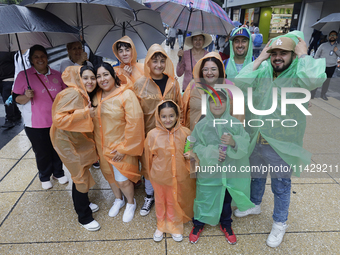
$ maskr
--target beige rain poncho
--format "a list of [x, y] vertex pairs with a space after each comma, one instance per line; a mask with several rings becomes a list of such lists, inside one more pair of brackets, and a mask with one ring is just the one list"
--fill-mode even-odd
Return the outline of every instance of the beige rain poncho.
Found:
[[62, 75], [62, 80], [69, 87], [59, 93], [54, 101], [52, 108], [52, 117], [53, 123], [50, 132], [51, 140], [54, 147], [60, 158], [71, 174], [72, 179], [76, 186], [76, 188], [79, 192], [86, 193], [95, 183], [89, 170], [92, 164], [98, 160], [95, 144], [93, 137], [93, 125], [88, 106], [90, 99], [80, 76], [80, 66], [71, 66], [66, 68]]
[[[196, 179], [190, 177], [190, 161], [185, 159], [183, 155], [187, 136], [190, 136], [190, 129], [181, 126], [179, 118], [174, 128], [170, 131], [164, 127], [159, 118], [158, 107], [156, 107], [156, 127], [148, 133], [145, 143], [145, 147], [144, 151], [145, 155], [147, 168], [149, 172], [150, 180], [154, 189], [156, 213], [157, 219], [157, 229], [163, 232], [174, 234], [183, 234], [183, 223], [190, 221], [193, 216], [193, 207], [195, 195], [195, 187]], [[180, 108], [177, 106], [179, 113]]]
[[[119, 76], [123, 74], [128, 77], [131, 81], [132, 83], [129, 85], [133, 85], [139, 78], [143, 76], [144, 72], [144, 64], [135, 62], [137, 61], [137, 54], [135, 46], [133, 42], [130, 37], [126, 36], [125, 36], [115, 42], [112, 47], [113, 52], [117, 58], [121, 63], [119, 66], [114, 67], [115, 72], [119, 75]], [[131, 75], [124, 70], [125, 65], [119, 57], [118, 52], [116, 46], [118, 42], [123, 42], [128, 43], [131, 45], [132, 57], [130, 65], [129, 65], [132, 69]]]
[[[94, 132], [96, 145], [100, 161], [101, 170], [106, 180], [110, 183], [114, 183], [115, 181], [112, 164], [126, 177], [131, 181], [136, 182], [141, 178], [138, 169], [138, 161], [137, 156], [141, 155], [143, 151], [144, 139], [145, 139], [144, 130], [143, 113], [139, 103], [134, 93], [128, 88], [131, 81], [126, 79], [123, 75], [118, 77], [121, 79], [121, 86], [117, 88], [108, 96], [101, 100], [102, 90], [100, 89], [94, 99], [92, 104], [97, 105], [97, 115], [93, 118], [94, 126]], [[112, 161], [113, 155], [111, 152], [116, 149], [119, 153], [126, 154], [121, 162], [116, 162]]]

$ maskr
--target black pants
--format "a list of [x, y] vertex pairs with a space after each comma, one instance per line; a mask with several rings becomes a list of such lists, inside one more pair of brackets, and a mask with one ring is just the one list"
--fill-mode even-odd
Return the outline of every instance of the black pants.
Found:
[[82, 193], [77, 190], [75, 185], [73, 182], [72, 189], [72, 197], [75, 210], [78, 216], [78, 221], [82, 224], [84, 225], [89, 223], [93, 221], [92, 212], [91, 208], [89, 206], [90, 202], [88, 197], [88, 193]]
[[173, 49], [176, 41], [176, 37], [170, 37], [169, 40], [169, 44], [171, 48], [172, 49]]
[[[232, 220], [231, 217], [232, 213], [231, 204], [232, 198], [228, 191], [228, 189], [226, 189], [223, 207], [222, 210], [220, 217], [220, 221], [222, 228], [229, 227], [231, 227]], [[193, 223], [194, 225], [203, 226], [206, 224], [196, 219], [193, 219]]]
[[57, 153], [54, 149], [51, 142], [50, 135], [50, 128], [33, 128], [25, 127], [25, 131], [29, 139], [32, 144], [32, 147], [36, 157], [36, 161], [39, 172], [39, 178], [41, 182], [49, 181], [52, 173], [54, 177], [59, 178], [64, 176], [64, 172], [62, 168], [62, 163]]
[[[21, 113], [17, 106], [16, 102], [13, 99], [13, 103], [7, 106], [8, 105], [5, 105], [6, 119], [8, 121], [15, 122], [21, 119]], [[2, 96], [3, 102], [4, 104], [11, 94], [12, 89], [13, 81], [1, 81], [0, 84], [0, 92]]]
[[[321, 95], [325, 95], [327, 93], [329, 86], [331, 77], [332, 77], [335, 71], [336, 66], [331, 66], [333, 67], [326, 67], [326, 72], [325, 70], [327, 77], [327, 78], [323, 85], [322, 86]], [[315, 89], [311, 91], [311, 94], [312, 98], [315, 97], [315, 96], [317, 89]]]

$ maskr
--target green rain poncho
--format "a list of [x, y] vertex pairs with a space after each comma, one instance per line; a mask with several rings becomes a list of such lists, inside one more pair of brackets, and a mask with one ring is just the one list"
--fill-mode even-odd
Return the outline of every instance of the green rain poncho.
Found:
[[[230, 80], [234, 82], [234, 78], [238, 75], [234, 58], [235, 54], [233, 48], [233, 42], [232, 42], [228, 45], [230, 45], [230, 57], [228, 60], [228, 65], [227, 63], [225, 72], [228, 80]], [[243, 27], [235, 29], [236, 30], [232, 32], [232, 35], [236, 34], [239, 30], [243, 29], [246, 30], [249, 36], [249, 44], [247, 54], [244, 61], [243, 66], [243, 68], [247, 65], [253, 61], [253, 50], [252, 45], [251, 35], [250, 31], [246, 28], [244, 27]]]
[[[249, 144], [249, 136], [241, 124], [230, 126], [229, 124], [217, 125], [214, 128], [214, 117], [209, 108], [209, 100], [207, 100], [207, 113], [206, 117], [197, 123], [192, 134], [196, 139], [193, 149], [200, 161], [200, 171], [197, 171], [196, 192], [196, 197], [194, 203], [194, 218], [202, 222], [212, 225], [218, 224], [223, 206], [226, 188], [233, 199], [233, 205], [236, 205], [242, 212], [254, 206], [249, 199], [250, 193], [250, 172], [241, 172], [243, 167], [249, 166], [248, 150]], [[226, 158], [223, 163], [218, 161], [219, 151], [218, 146], [221, 142], [220, 137], [226, 132], [231, 134], [236, 144], [236, 150], [228, 145]], [[234, 123], [240, 121], [229, 114], [229, 99], [227, 96], [227, 108], [220, 119], [228, 120], [228, 124], [232, 118]], [[235, 167], [237, 172], [228, 172], [218, 171], [218, 165], [220, 168]], [[203, 170], [213, 166], [217, 171], [213, 173]]]
[[[298, 107], [293, 104], [287, 104], [286, 115], [281, 115], [281, 88], [303, 88], [310, 91], [322, 85], [326, 78], [325, 69], [326, 68], [325, 59], [314, 59], [310, 56], [305, 56], [301, 58], [296, 57], [288, 68], [284, 71], [274, 80], [273, 77], [273, 69], [269, 58], [261, 63], [257, 70], [253, 71], [253, 63], [248, 64], [239, 74], [236, 78], [235, 82], [245, 95], [245, 102], [248, 102], [247, 98], [248, 88], [252, 86], [253, 92], [253, 107], [258, 110], [267, 110], [271, 108], [273, 100], [272, 88], [277, 88], [277, 106], [274, 112], [269, 115], [257, 115], [250, 112], [248, 103], [246, 103], [246, 130], [250, 134], [251, 142], [249, 153], [250, 156], [255, 146], [259, 132], [263, 137], [278, 154], [288, 165], [292, 166], [293, 174], [299, 176], [299, 166], [304, 167], [310, 163], [311, 158], [311, 154], [302, 147], [304, 134], [306, 126], [306, 116]], [[291, 37], [297, 44], [299, 36], [303, 40], [303, 33], [299, 31], [293, 31], [283, 36]], [[296, 99], [305, 97], [304, 93], [287, 93], [286, 99]], [[308, 104], [307, 102], [302, 105], [308, 110]], [[256, 127], [251, 127], [247, 124], [251, 121], [251, 125]], [[279, 38], [275, 37], [272, 43]], [[287, 126], [294, 126], [296, 123], [296, 127], [284, 127]]]

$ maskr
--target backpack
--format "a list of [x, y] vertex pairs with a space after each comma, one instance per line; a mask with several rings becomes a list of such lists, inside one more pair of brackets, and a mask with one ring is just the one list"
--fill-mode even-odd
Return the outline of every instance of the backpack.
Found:
[[254, 39], [253, 44], [255, 47], [261, 47], [261, 46], [263, 42], [263, 38], [261, 34], [256, 34]]

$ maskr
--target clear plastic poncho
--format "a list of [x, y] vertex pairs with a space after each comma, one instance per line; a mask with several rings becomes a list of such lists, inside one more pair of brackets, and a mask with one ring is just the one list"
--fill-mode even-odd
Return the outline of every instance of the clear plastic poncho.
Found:
[[[298, 169], [300, 165], [304, 167], [310, 163], [311, 157], [311, 153], [306, 150], [302, 147], [306, 124], [306, 115], [294, 104], [287, 104], [286, 111], [286, 115], [281, 115], [281, 104], [282, 88], [304, 88], [310, 91], [322, 85], [326, 78], [325, 69], [326, 68], [325, 59], [314, 59], [310, 56], [305, 56], [299, 59], [296, 57], [288, 68], [284, 71], [275, 79], [273, 77], [273, 68], [269, 59], [261, 63], [257, 70], [253, 71], [253, 63], [249, 64], [241, 70], [235, 81], [236, 86], [242, 90], [245, 97], [246, 109], [246, 130], [250, 134], [251, 142], [249, 153], [250, 156], [256, 144], [257, 138], [260, 132], [263, 137], [286, 163]], [[277, 96], [277, 106], [274, 112], [268, 115], [258, 115], [250, 112], [247, 98], [248, 90], [251, 86], [252, 90], [253, 107], [258, 110], [267, 110], [272, 107], [273, 97]], [[299, 31], [293, 31], [283, 36], [291, 37], [297, 44], [299, 37], [303, 39], [303, 33]], [[306, 96], [302, 93], [286, 93], [286, 99], [300, 99]], [[308, 109], [308, 102], [303, 104], [304, 108]], [[299, 171], [294, 171], [295, 175], [299, 176]], [[273, 92], [273, 88], [277, 88], [277, 93]], [[280, 37], [275, 37], [273, 42]]]
[[[227, 188], [233, 200], [232, 204], [237, 206], [242, 212], [254, 206], [250, 199], [250, 172], [246, 171], [242, 172], [249, 164], [248, 150], [249, 146], [249, 136], [241, 124], [230, 125], [232, 119], [234, 123], [240, 121], [233, 117], [229, 114], [229, 97], [227, 97], [226, 110], [220, 119], [227, 120], [227, 124], [214, 125], [214, 117], [210, 110], [209, 103], [207, 99], [207, 113], [206, 117], [197, 123], [192, 133], [196, 140], [193, 149], [200, 161], [199, 169], [196, 165], [197, 174], [196, 189], [196, 198], [194, 202], [194, 218], [202, 222], [212, 225], [218, 224], [224, 203], [225, 192]], [[235, 149], [228, 145], [226, 158], [224, 162], [218, 162], [220, 138], [226, 132], [231, 134], [236, 144]], [[235, 172], [222, 170], [229, 168], [237, 169]], [[215, 167], [215, 172], [208, 171], [209, 168]], [[219, 166], [221, 171], [217, 170]]]

